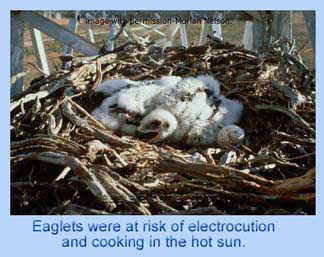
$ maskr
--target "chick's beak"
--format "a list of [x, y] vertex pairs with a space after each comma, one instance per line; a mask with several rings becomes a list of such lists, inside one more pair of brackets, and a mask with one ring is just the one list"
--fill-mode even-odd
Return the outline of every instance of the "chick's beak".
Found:
[[160, 140], [160, 133], [156, 131], [154, 132], [156, 132], [156, 136], [151, 139], [150, 138], [148, 142], [151, 143], [158, 143]]
[[141, 134], [137, 137], [139, 137], [139, 139], [148, 139], [148, 142], [151, 143], [155, 143], [159, 142], [160, 138], [160, 132], [157, 130], [146, 130], [139, 126], [138, 131]]

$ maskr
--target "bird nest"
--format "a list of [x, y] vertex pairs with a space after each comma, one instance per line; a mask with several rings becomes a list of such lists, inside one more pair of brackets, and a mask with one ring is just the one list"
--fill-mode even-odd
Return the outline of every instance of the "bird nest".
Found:
[[[181, 47], [160, 48], [129, 43], [111, 52], [91, 57], [61, 57], [63, 63], [71, 62], [70, 71], [60, 70], [48, 76], [35, 79], [27, 90], [11, 99], [11, 214], [238, 214], [315, 214], [315, 88], [314, 73], [305, 66], [292, 45], [278, 41], [262, 54], [258, 54], [212, 38], [205, 45], [186, 49]], [[183, 145], [151, 144], [145, 139], [122, 136], [107, 129], [89, 114], [103, 100], [94, 89], [105, 79], [126, 77], [132, 80], [157, 79], [163, 75], [194, 76], [207, 73], [219, 79], [223, 95], [240, 101], [244, 106], [244, 114], [239, 124], [247, 135], [240, 146], [229, 146], [225, 149], [214, 147], [191, 147]]]

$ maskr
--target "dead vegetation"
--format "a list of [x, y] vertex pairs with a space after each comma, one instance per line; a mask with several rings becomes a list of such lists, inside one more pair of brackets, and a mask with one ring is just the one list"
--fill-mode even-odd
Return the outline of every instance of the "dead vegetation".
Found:
[[[71, 71], [60, 70], [47, 77], [36, 78], [25, 92], [11, 99], [11, 214], [315, 214], [315, 74], [305, 66], [292, 45], [278, 41], [273, 43], [268, 51], [259, 55], [246, 51], [241, 47], [211, 39], [206, 45], [187, 49], [181, 47], [161, 48], [128, 43], [112, 52], [92, 57], [62, 57], [63, 62], [72, 61]], [[246, 131], [246, 139], [241, 146], [232, 146], [227, 149], [209, 148], [191, 148], [181, 145], [152, 145], [143, 140], [117, 135], [106, 129], [89, 114], [102, 99], [93, 91], [103, 79], [126, 77], [135, 80], [154, 79], [164, 75], [193, 76], [200, 74], [211, 74], [221, 82], [222, 90], [228, 97], [239, 99], [244, 105], [244, 116], [239, 125]]]

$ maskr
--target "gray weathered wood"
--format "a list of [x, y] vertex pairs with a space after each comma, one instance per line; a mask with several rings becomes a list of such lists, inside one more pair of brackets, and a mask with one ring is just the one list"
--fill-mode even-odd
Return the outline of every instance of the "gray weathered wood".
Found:
[[31, 35], [32, 42], [36, 57], [38, 66], [39, 66], [42, 71], [47, 75], [51, 74], [50, 73], [47, 60], [43, 42], [41, 34], [42, 33], [38, 30], [29, 26], [30, 35]]
[[[11, 33], [10, 37], [11, 42], [10, 47], [11, 45], [10, 65], [11, 71], [11, 76], [14, 76], [24, 71], [24, 24], [21, 20], [17, 19], [17, 15], [13, 12], [11, 15]], [[22, 77], [18, 79], [11, 86], [11, 96], [22, 92], [23, 90], [23, 79]]]
[[180, 24], [180, 29], [181, 43], [183, 47], [188, 48], [189, 45], [188, 44], [187, 34], [186, 29], [186, 25], [184, 24]]
[[99, 54], [100, 48], [94, 44], [63, 27], [40, 15], [36, 12], [32, 11], [22, 11], [16, 16], [22, 21], [28, 22], [32, 26], [52, 37], [69, 46], [77, 50], [86, 55], [90, 56]]
[[315, 56], [316, 50], [316, 37], [315, 39], [316, 24], [315, 11], [305, 11], [303, 12], [305, 20], [309, 35], [309, 37], [311, 41], [313, 50]]

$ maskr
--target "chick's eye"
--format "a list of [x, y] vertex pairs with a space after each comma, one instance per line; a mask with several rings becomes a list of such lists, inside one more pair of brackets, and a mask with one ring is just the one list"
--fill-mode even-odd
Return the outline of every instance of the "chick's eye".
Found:
[[160, 126], [161, 124], [162, 123], [158, 120], [155, 120], [151, 122], [151, 127], [154, 127], [155, 128]]
[[170, 126], [170, 124], [168, 123], [164, 123], [163, 126], [165, 128], [169, 128]]

